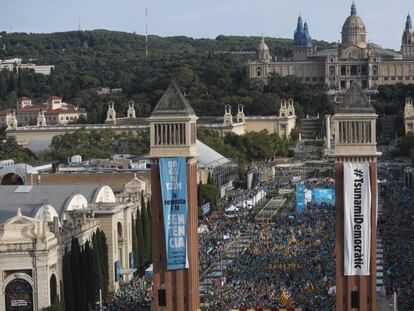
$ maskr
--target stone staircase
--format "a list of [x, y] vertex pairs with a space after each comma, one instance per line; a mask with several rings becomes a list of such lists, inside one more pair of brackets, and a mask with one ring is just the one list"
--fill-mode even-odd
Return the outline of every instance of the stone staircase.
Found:
[[301, 121], [300, 128], [301, 132], [302, 140], [311, 140], [319, 138], [319, 139], [324, 137], [324, 135], [323, 128], [324, 128], [323, 124], [324, 122], [322, 118], [311, 118], [307, 119], [302, 119]]

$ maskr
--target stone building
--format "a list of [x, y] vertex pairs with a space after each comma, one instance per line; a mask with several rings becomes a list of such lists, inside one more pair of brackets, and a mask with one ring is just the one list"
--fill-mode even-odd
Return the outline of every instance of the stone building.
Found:
[[[35, 125], [39, 126], [54, 125], [64, 125], [77, 120], [82, 117], [86, 118], [87, 115], [85, 109], [78, 109], [76, 106], [63, 102], [61, 98], [56, 96], [50, 96], [45, 103], [39, 104], [33, 103], [31, 99], [27, 97], [22, 97], [17, 100], [16, 110], [6, 110], [0, 111], [0, 126], [4, 126], [15, 129], [17, 125], [22, 126]], [[14, 115], [16, 121], [12, 127], [10, 118]], [[2, 118], [1, 116], [7, 116]]]
[[21, 58], [13, 58], [15, 59], [10, 59], [0, 60], [0, 70], [10, 71], [14, 71], [18, 73], [21, 70], [31, 70], [38, 74], [49, 75], [50, 75], [53, 69], [54, 69], [54, 65], [37, 65], [33, 63], [23, 63], [23, 62]]
[[408, 15], [403, 33], [401, 52], [396, 52], [383, 48], [376, 44], [368, 42], [367, 29], [361, 17], [357, 15], [357, 9], [354, 2], [351, 7], [351, 13], [344, 22], [341, 33], [342, 38], [340, 43], [327, 49], [318, 51], [313, 47], [307, 23], [303, 24], [301, 16], [299, 17], [294, 37], [293, 59], [287, 60], [281, 60], [273, 59], [263, 38], [259, 46], [259, 59], [248, 64], [248, 73], [252, 81], [260, 81], [266, 84], [271, 74], [277, 74], [281, 76], [295, 76], [310, 84], [324, 84], [332, 90], [348, 89], [353, 82], [359, 82], [364, 89], [375, 88], [380, 85], [393, 85], [398, 83], [409, 84], [414, 83], [414, 35], [410, 15]]
[[[99, 228], [105, 233], [108, 247], [108, 271], [109, 279], [108, 292], [117, 291], [120, 280], [129, 281], [134, 271], [134, 258], [132, 254], [132, 221], [140, 204], [140, 194], [134, 191], [145, 191], [145, 184], [135, 179], [125, 184], [124, 192], [118, 197], [109, 186], [100, 184], [8, 185], [0, 186], [0, 265], [0, 286], [3, 290], [0, 296], [0, 310], [10, 310], [11, 305], [27, 306], [27, 310], [37, 310], [50, 306], [57, 298], [63, 295], [60, 286], [62, 279], [62, 260], [66, 249], [70, 249], [71, 239], [78, 238], [80, 245], [91, 239], [94, 232]], [[8, 169], [0, 180], [11, 173]], [[25, 173], [20, 170], [16, 174]]]
[[411, 97], [407, 97], [405, 101], [404, 116], [404, 120], [405, 134], [412, 133], [414, 133], [414, 113], [413, 98]]

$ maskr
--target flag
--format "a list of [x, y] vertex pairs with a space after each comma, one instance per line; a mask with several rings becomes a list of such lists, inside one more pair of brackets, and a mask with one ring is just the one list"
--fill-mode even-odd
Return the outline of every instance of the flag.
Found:
[[291, 306], [289, 305], [293, 304], [293, 299], [290, 294], [290, 293], [283, 288], [282, 288], [280, 297], [279, 299], [280, 303], [284, 305], [285, 306]]
[[309, 281], [308, 280], [305, 287], [306, 291], [310, 292], [314, 292], [316, 290], [316, 286], [312, 283]]

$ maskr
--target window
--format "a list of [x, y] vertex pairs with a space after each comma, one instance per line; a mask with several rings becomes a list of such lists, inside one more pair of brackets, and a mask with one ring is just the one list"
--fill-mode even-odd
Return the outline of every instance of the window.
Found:
[[398, 80], [402, 81], [404, 79], [402, 78], [404, 77], [400, 76], [399, 75]]
[[346, 75], [346, 66], [341, 66], [341, 75], [344, 76]]
[[387, 81], [389, 80], [389, 77], [384, 77], [384, 80]]
[[351, 65], [351, 75], [354, 76], [358, 74], [357, 71], [357, 66], [353, 65], [352, 67]]
[[391, 76], [391, 80], [396, 80], [396, 77], [394, 75], [392, 78]]

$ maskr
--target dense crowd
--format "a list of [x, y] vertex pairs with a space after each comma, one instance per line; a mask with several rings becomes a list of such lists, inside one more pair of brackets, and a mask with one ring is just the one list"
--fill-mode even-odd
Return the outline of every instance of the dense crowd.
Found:
[[414, 232], [413, 228], [414, 214], [414, 190], [404, 188], [403, 182], [396, 182], [392, 181], [382, 186], [381, 193], [381, 197], [383, 201], [382, 216], [379, 223], [379, 227], [384, 249], [384, 282], [388, 295], [397, 292], [398, 310], [403, 311], [410, 311], [414, 310]]
[[[333, 310], [334, 299], [328, 292], [334, 285], [335, 268], [334, 253], [334, 211], [333, 207], [311, 208], [301, 214], [297, 213], [293, 203], [271, 223], [256, 222], [254, 218], [255, 209], [241, 208], [249, 211], [232, 218], [225, 217], [225, 207], [250, 199], [258, 191], [257, 187], [255, 191], [235, 190], [219, 203], [219, 210], [200, 221], [199, 234], [200, 278], [213, 263], [219, 261], [226, 246], [240, 234], [248, 234], [251, 239], [251, 243], [244, 252], [241, 252], [227, 268], [221, 281], [214, 284], [201, 301], [209, 306], [208, 310], [220, 311], [243, 307], [301, 307], [305, 310]], [[134, 279], [131, 283], [122, 284], [120, 290], [114, 294], [108, 306], [108, 310], [149, 310], [151, 302], [151, 279], [143, 277]], [[272, 190], [274, 184], [260, 184], [260, 189]], [[311, 181], [309, 186], [320, 186], [317, 181]], [[331, 183], [325, 179], [323, 183]]]
[[227, 310], [231, 307], [283, 307], [287, 305], [280, 299], [283, 291], [290, 297], [288, 305], [317, 310], [332, 310], [334, 303], [334, 298], [328, 295], [329, 288], [334, 286], [335, 262], [333, 257], [334, 245], [334, 211], [331, 207], [321, 209], [313, 209], [299, 215], [292, 209], [290, 213], [292, 217], [281, 216], [272, 224], [250, 223], [243, 226], [243, 231], [250, 233], [252, 240], [251, 246], [230, 265], [225, 273], [225, 284], [217, 283], [205, 301], [210, 306], [208, 310]]
[[120, 288], [117, 292], [113, 293], [108, 302], [106, 308], [111, 311], [149, 311], [151, 306], [151, 298], [152, 280], [146, 276], [140, 278], [136, 277], [131, 282], [125, 283], [120, 283]]

